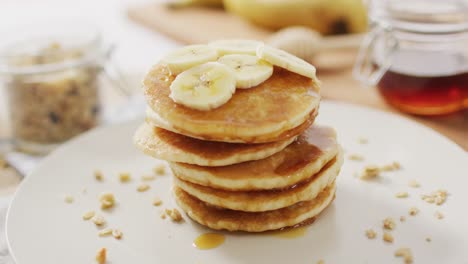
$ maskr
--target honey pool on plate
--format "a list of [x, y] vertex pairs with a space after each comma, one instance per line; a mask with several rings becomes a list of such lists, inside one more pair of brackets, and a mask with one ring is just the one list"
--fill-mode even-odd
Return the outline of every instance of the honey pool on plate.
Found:
[[[216, 233], [205, 233], [200, 235], [194, 240], [192, 245], [198, 249], [203, 250], [213, 249], [218, 247], [222, 245], [226, 240], [226, 236], [222, 234]], [[266, 235], [270, 235], [278, 238], [293, 239], [297, 238], [302, 237], [307, 233], [307, 226], [298, 226], [300, 227], [288, 228], [283, 230], [279, 230], [275, 231], [265, 232]]]
[[223, 234], [213, 233], [204, 233], [196, 238], [193, 243], [193, 246], [199, 249], [205, 250], [208, 249], [212, 249], [218, 247], [223, 244], [225, 240], [225, 236]]

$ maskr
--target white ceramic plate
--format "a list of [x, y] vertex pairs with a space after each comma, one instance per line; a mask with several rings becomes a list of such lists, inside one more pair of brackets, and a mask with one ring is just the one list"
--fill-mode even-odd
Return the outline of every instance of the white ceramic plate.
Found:
[[[335, 202], [308, 229], [304, 236], [288, 239], [262, 234], [226, 234], [226, 242], [216, 249], [200, 250], [193, 247], [192, 242], [199, 235], [209, 230], [192, 222], [184, 214], [185, 222], [179, 225], [159, 217], [163, 208], [175, 206], [171, 193], [171, 176], [163, 176], [152, 182], [150, 191], [141, 194], [136, 191], [140, 175], [151, 173], [153, 167], [160, 162], [145, 156], [134, 148], [131, 138], [139, 121], [97, 129], [63, 146], [52, 154], [23, 182], [12, 203], [7, 220], [7, 234], [10, 248], [18, 264], [74, 264], [93, 263], [97, 249], [105, 246], [108, 250], [108, 258], [111, 264], [146, 263], [269, 263], [315, 263], [322, 258], [327, 263], [404, 263], [392, 255], [398, 247], [410, 247], [416, 263], [468, 263], [468, 190], [468, 164], [467, 153], [453, 143], [433, 131], [397, 116], [350, 105], [322, 102], [318, 123], [334, 126], [339, 133], [339, 139], [348, 154], [359, 153], [366, 158], [366, 162], [346, 161], [338, 180], [338, 189]], [[91, 209], [98, 210], [98, 194], [103, 191], [113, 191], [118, 201], [117, 207], [111, 213], [102, 213], [108, 221], [110, 227], [118, 227], [124, 232], [124, 238], [119, 241], [111, 237], [99, 238], [94, 223], [82, 221], [82, 214]], [[384, 164], [394, 161], [400, 162], [403, 170], [385, 173], [378, 181], [364, 182], [354, 174], [369, 163]], [[447, 189], [450, 194], [446, 203], [438, 206], [421, 201], [420, 195], [440, 188]], [[395, 240], [393, 244], [382, 242], [382, 219], [392, 216], [398, 224], [392, 233]], [[120, 172], [130, 172], [134, 178], [132, 183], [120, 184], [116, 175]], [[371, 227], [379, 234], [375, 240], [368, 240], [363, 233]], [[95, 181], [93, 173], [98, 168], [105, 174], [105, 181], [101, 183]], [[164, 202], [162, 207], [151, 206], [154, 196], [160, 196]], [[421, 188], [409, 188], [407, 182], [414, 178], [422, 184]], [[409, 191], [410, 197], [398, 200], [394, 194], [400, 191]], [[408, 208], [417, 206], [421, 212], [416, 216], [408, 216]], [[65, 194], [71, 194], [76, 198], [73, 204], [64, 203]], [[440, 220], [433, 215], [438, 210], [446, 217]], [[357, 143], [359, 137], [368, 138], [368, 144]], [[403, 224], [398, 220], [403, 215], [407, 217]], [[430, 237], [433, 242], [427, 242], [425, 237]], [[81, 193], [85, 187], [88, 193]]]

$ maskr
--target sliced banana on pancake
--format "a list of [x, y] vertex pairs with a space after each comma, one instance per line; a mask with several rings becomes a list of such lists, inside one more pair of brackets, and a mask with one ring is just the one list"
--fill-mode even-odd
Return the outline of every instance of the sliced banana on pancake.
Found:
[[231, 54], [241, 54], [256, 55], [256, 51], [257, 47], [263, 45], [263, 43], [259, 41], [252, 40], [238, 39], [229, 39], [225, 40], [220, 40], [209, 43], [208, 45], [216, 49], [220, 55]]
[[218, 107], [226, 103], [232, 96], [236, 88], [236, 82], [235, 73], [226, 65], [216, 62], [208, 62], [189, 69], [183, 72], [177, 76], [170, 86], [171, 92], [169, 96], [177, 103], [196, 110], [207, 111]]
[[218, 57], [218, 53], [217, 50], [207, 45], [189, 45], [174, 51], [170, 53], [161, 60], [161, 63], [167, 65], [172, 75], [176, 75], [186, 70], [198, 65], [211, 61], [216, 61]]
[[231, 68], [235, 72], [236, 80], [236, 87], [245, 89], [246, 88], [250, 88], [256, 86], [270, 78], [273, 73], [273, 66], [269, 63], [256, 57], [257, 56], [242, 54], [229, 54], [231, 55], [226, 55], [217, 60], [218, 62], [223, 64]]
[[303, 76], [308, 77], [314, 80], [317, 80], [316, 75], [316, 70], [314, 66], [303, 60], [289, 53], [282, 50], [265, 45], [262, 45], [257, 48], [256, 55], [260, 58], [272, 64]]

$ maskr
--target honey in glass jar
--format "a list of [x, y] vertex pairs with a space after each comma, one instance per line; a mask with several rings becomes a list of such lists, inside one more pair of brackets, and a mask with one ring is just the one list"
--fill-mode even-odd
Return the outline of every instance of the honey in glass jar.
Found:
[[373, 24], [372, 30], [364, 41], [356, 64], [354, 73], [357, 78], [368, 84], [377, 86], [380, 93], [389, 104], [405, 112], [420, 115], [439, 115], [457, 112], [468, 108], [468, 5], [462, 1], [430, 1], [410, 0], [406, 1], [388, 0], [374, 4], [371, 17]]

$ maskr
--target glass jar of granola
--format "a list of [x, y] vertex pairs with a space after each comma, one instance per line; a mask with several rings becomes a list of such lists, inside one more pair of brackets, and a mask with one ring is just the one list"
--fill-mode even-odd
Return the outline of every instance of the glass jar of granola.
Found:
[[22, 41], [16, 41], [3, 48], [0, 54], [0, 77], [3, 82], [8, 105], [13, 142], [16, 148], [22, 151], [34, 154], [45, 154], [59, 144], [99, 124], [101, 106], [99, 98], [99, 76], [102, 71], [104, 63], [107, 57], [107, 52], [103, 49], [99, 32], [86, 28], [78, 30], [62, 26], [55, 30], [49, 26], [47, 34], [29, 35]]

